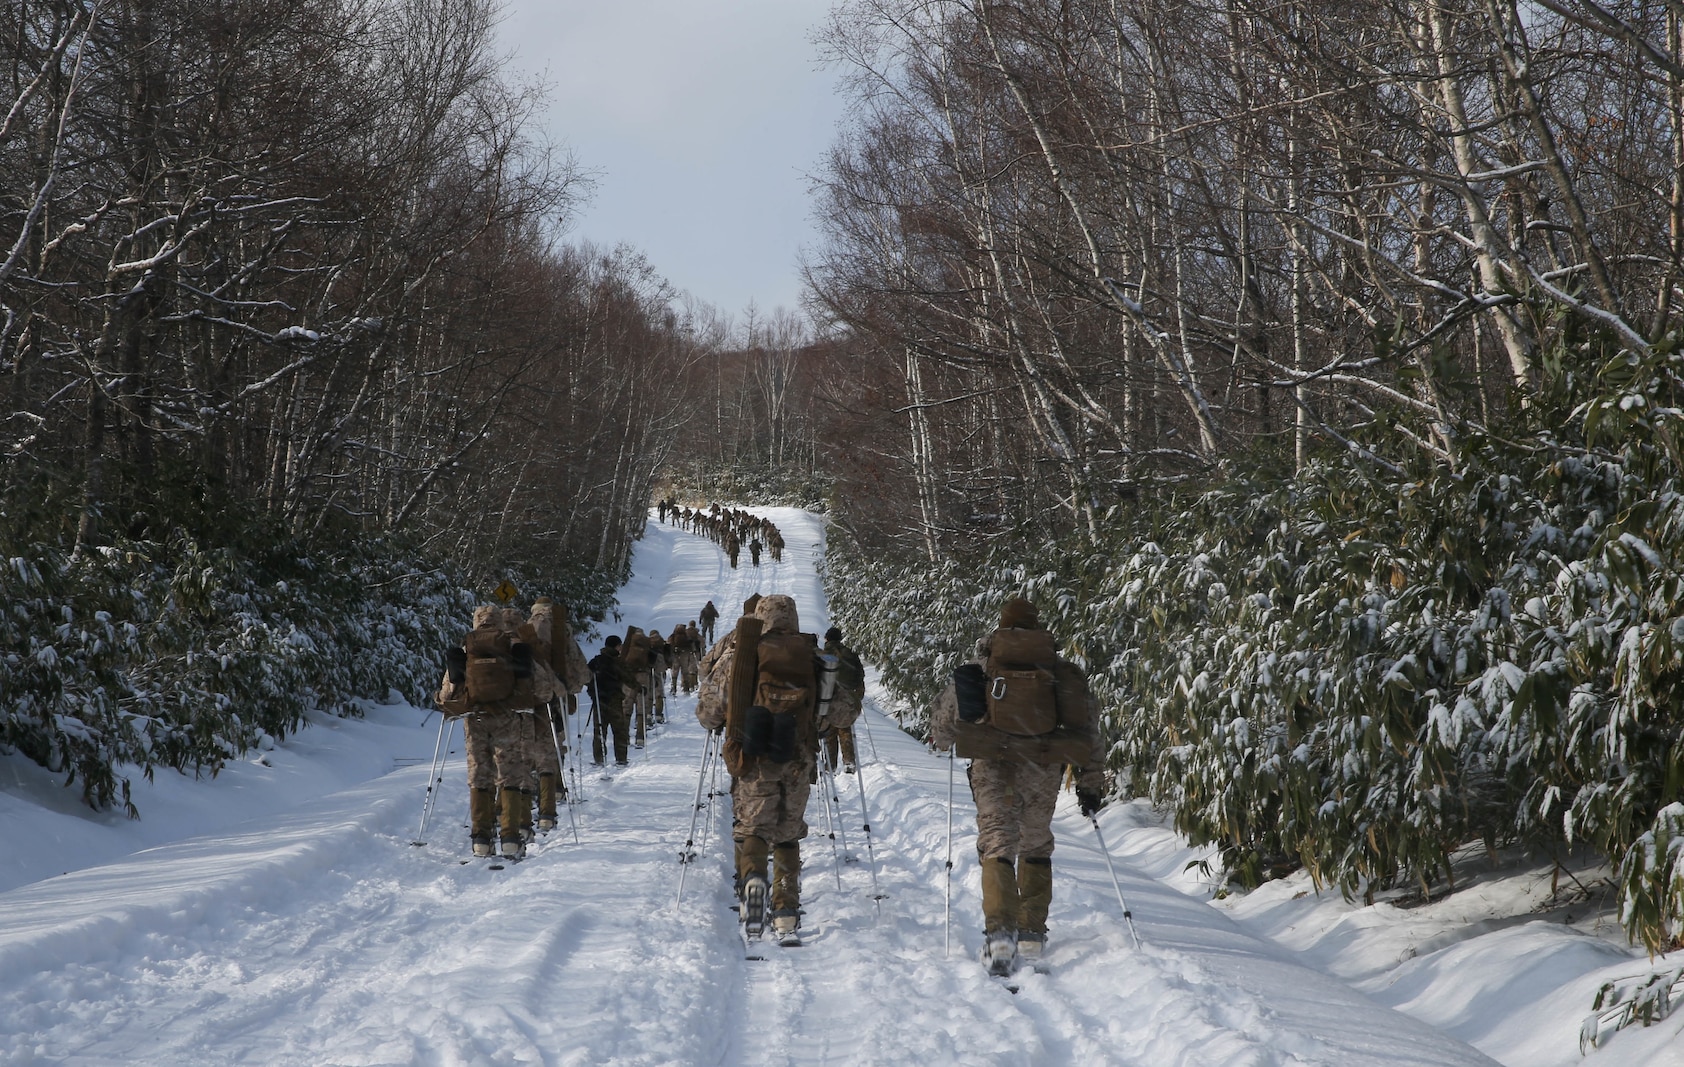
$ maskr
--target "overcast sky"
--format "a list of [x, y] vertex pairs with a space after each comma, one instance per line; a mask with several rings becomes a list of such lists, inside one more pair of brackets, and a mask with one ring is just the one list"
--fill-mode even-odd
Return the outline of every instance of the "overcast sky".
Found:
[[752, 298], [763, 312], [799, 306], [798, 251], [815, 241], [809, 221], [808, 182], [832, 140], [843, 105], [835, 93], [836, 73], [820, 67], [809, 35], [823, 22], [832, 0], [508, 0], [499, 38], [521, 76], [541, 76], [551, 85], [548, 128], [596, 176], [596, 192], [568, 235], [609, 246], [624, 240], [641, 250], [670, 282], [737, 317]]

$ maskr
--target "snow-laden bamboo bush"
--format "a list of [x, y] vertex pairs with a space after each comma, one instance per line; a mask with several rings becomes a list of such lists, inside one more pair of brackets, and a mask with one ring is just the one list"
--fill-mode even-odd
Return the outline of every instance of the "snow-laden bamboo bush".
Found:
[[1433, 462], [1389, 472], [1350, 453], [1311, 464], [1291, 478], [1234, 477], [1196, 493], [1166, 493], [1151, 506], [1111, 511], [1100, 544], [1022, 537], [967, 560], [891, 560], [832, 539], [831, 609], [901, 699], [923, 708], [1009, 595], [1030, 595], [1071, 657], [1088, 666], [1123, 787], [1166, 805], [1192, 841], [1217, 844], [1230, 875], [1249, 884], [1294, 866], [1351, 896], [1405, 880], [1427, 888], [1452, 879], [1451, 852], [1470, 841], [1525, 844], [1545, 855], [1580, 843], [1600, 850], [1616, 866], [1625, 927], [1654, 950], [1676, 941], [1684, 911], [1684, 506], [1678, 497], [1678, 357], [1662, 349], [1643, 361], [1621, 353], [1604, 366], [1591, 399], [1561, 407], [1556, 426], [1519, 441], [1464, 439], [1455, 469]]
[[[392, 692], [424, 705], [439, 682], [445, 649], [460, 639], [476, 601], [463, 576], [426, 562], [397, 544], [366, 538], [329, 553], [283, 542], [263, 551], [209, 550], [180, 534], [165, 543], [130, 542], [70, 557], [48, 546], [4, 544], [0, 558], [0, 748], [16, 750], [81, 786], [83, 798], [94, 807], [120, 805], [133, 814], [126, 774], [165, 768], [212, 775], [231, 757], [295, 731], [311, 709], [355, 716], [359, 700], [384, 699]], [[547, 592], [567, 602], [577, 618], [607, 610], [613, 577], [577, 567], [546, 575], [520, 574], [517, 585], [533, 594]]]

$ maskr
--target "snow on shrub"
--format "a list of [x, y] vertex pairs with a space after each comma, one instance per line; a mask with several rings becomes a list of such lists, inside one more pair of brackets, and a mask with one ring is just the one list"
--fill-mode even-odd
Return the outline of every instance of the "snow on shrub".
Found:
[[[1167, 488], [1153, 506], [1112, 510], [1097, 547], [1069, 537], [1026, 535], [959, 560], [894, 559], [832, 538], [827, 568], [832, 611], [900, 699], [923, 709], [1007, 597], [1028, 594], [1073, 658], [1088, 667], [1124, 787], [1166, 806], [1194, 844], [1216, 843], [1231, 876], [1249, 884], [1296, 866], [1350, 896], [1406, 881], [1427, 889], [1451, 879], [1450, 853], [1470, 841], [1525, 844], [1544, 855], [1583, 842], [1615, 864], [1626, 930], [1656, 952], [1677, 940], [1684, 915], [1684, 819], [1684, 531], [1676, 409], [1653, 398], [1682, 393], [1677, 357], [1659, 349], [1636, 369], [1624, 354], [1609, 363], [1624, 384], [1603, 391], [1517, 445], [1491, 438], [1465, 440], [1456, 469], [1425, 461], [1390, 474], [1342, 454], [1285, 479], [1238, 476], [1194, 494]], [[1645, 404], [1619, 403], [1634, 391], [1651, 396]]]
[[[0, 545], [0, 668], [0, 744], [81, 785], [84, 800], [95, 808], [119, 806], [136, 815], [122, 768], [131, 765], [150, 778], [157, 767], [213, 776], [228, 759], [297, 730], [311, 708], [358, 715], [358, 700], [384, 698], [394, 690], [416, 704], [424, 704], [439, 681], [443, 650], [460, 638], [475, 602], [462, 575], [423, 561], [393, 542], [365, 538], [327, 557], [295, 544], [274, 545], [261, 553], [207, 548], [179, 535], [163, 543], [131, 542], [71, 557], [48, 545]], [[558, 596], [580, 612], [602, 613], [611, 599], [614, 577], [577, 567], [541, 576], [521, 575], [521, 587]]]

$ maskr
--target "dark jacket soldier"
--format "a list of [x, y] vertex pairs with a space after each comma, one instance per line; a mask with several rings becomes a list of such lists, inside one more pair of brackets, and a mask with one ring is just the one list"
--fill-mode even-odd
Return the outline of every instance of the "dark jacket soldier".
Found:
[[621, 641], [618, 636], [611, 635], [605, 639], [603, 650], [588, 663], [592, 678], [589, 689], [593, 704], [593, 763], [599, 767], [603, 764], [610, 735], [616, 764], [626, 765], [629, 754], [629, 718], [624, 702], [619, 651]]

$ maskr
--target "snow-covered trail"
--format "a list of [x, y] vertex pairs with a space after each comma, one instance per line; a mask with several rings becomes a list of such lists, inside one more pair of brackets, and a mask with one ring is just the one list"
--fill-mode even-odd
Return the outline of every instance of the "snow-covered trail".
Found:
[[[726, 801], [678, 902], [679, 863], [704, 743], [691, 698], [667, 698], [668, 724], [610, 782], [587, 777], [575, 845], [565, 823], [525, 862], [500, 872], [463, 864], [465, 789], [460, 761], [450, 763], [429, 845], [410, 847], [427, 769], [402, 769], [270, 818], [0, 893], [0, 1064], [906, 1064], [1473, 1065], [1493, 1062], [1422, 1023], [1380, 1006], [1241, 931], [1225, 915], [1150, 878], [1118, 869], [1145, 946], [1133, 950], [1094, 833], [1070, 806], [1060, 807], [1049, 975], [1027, 975], [1015, 997], [974, 963], [980, 917], [969, 789], [955, 785], [952, 952], [944, 956], [943, 906], [950, 764], [899, 731], [877, 707], [868, 707], [860, 744], [882, 900], [878, 918], [855, 778], [842, 775], [839, 824], [858, 863], [838, 863], [815, 789], [803, 880], [808, 945], [745, 962], [730, 908]], [[803, 511], [768, 509], [789, 541], [783, 564], [731, 570], [713, 544], [652, 522], [621, 600], [623, 621], [667, 632], [713, 598], [727, 627], [750, 592], [793, 594], [809, 631], [828, 624], [814, 562], [822, 552], [822, 525]], [[420, 727], [405, 755], [430, 753], [434, 731]], [[1127, 810], [1104, 816], [1119, 830]]]

